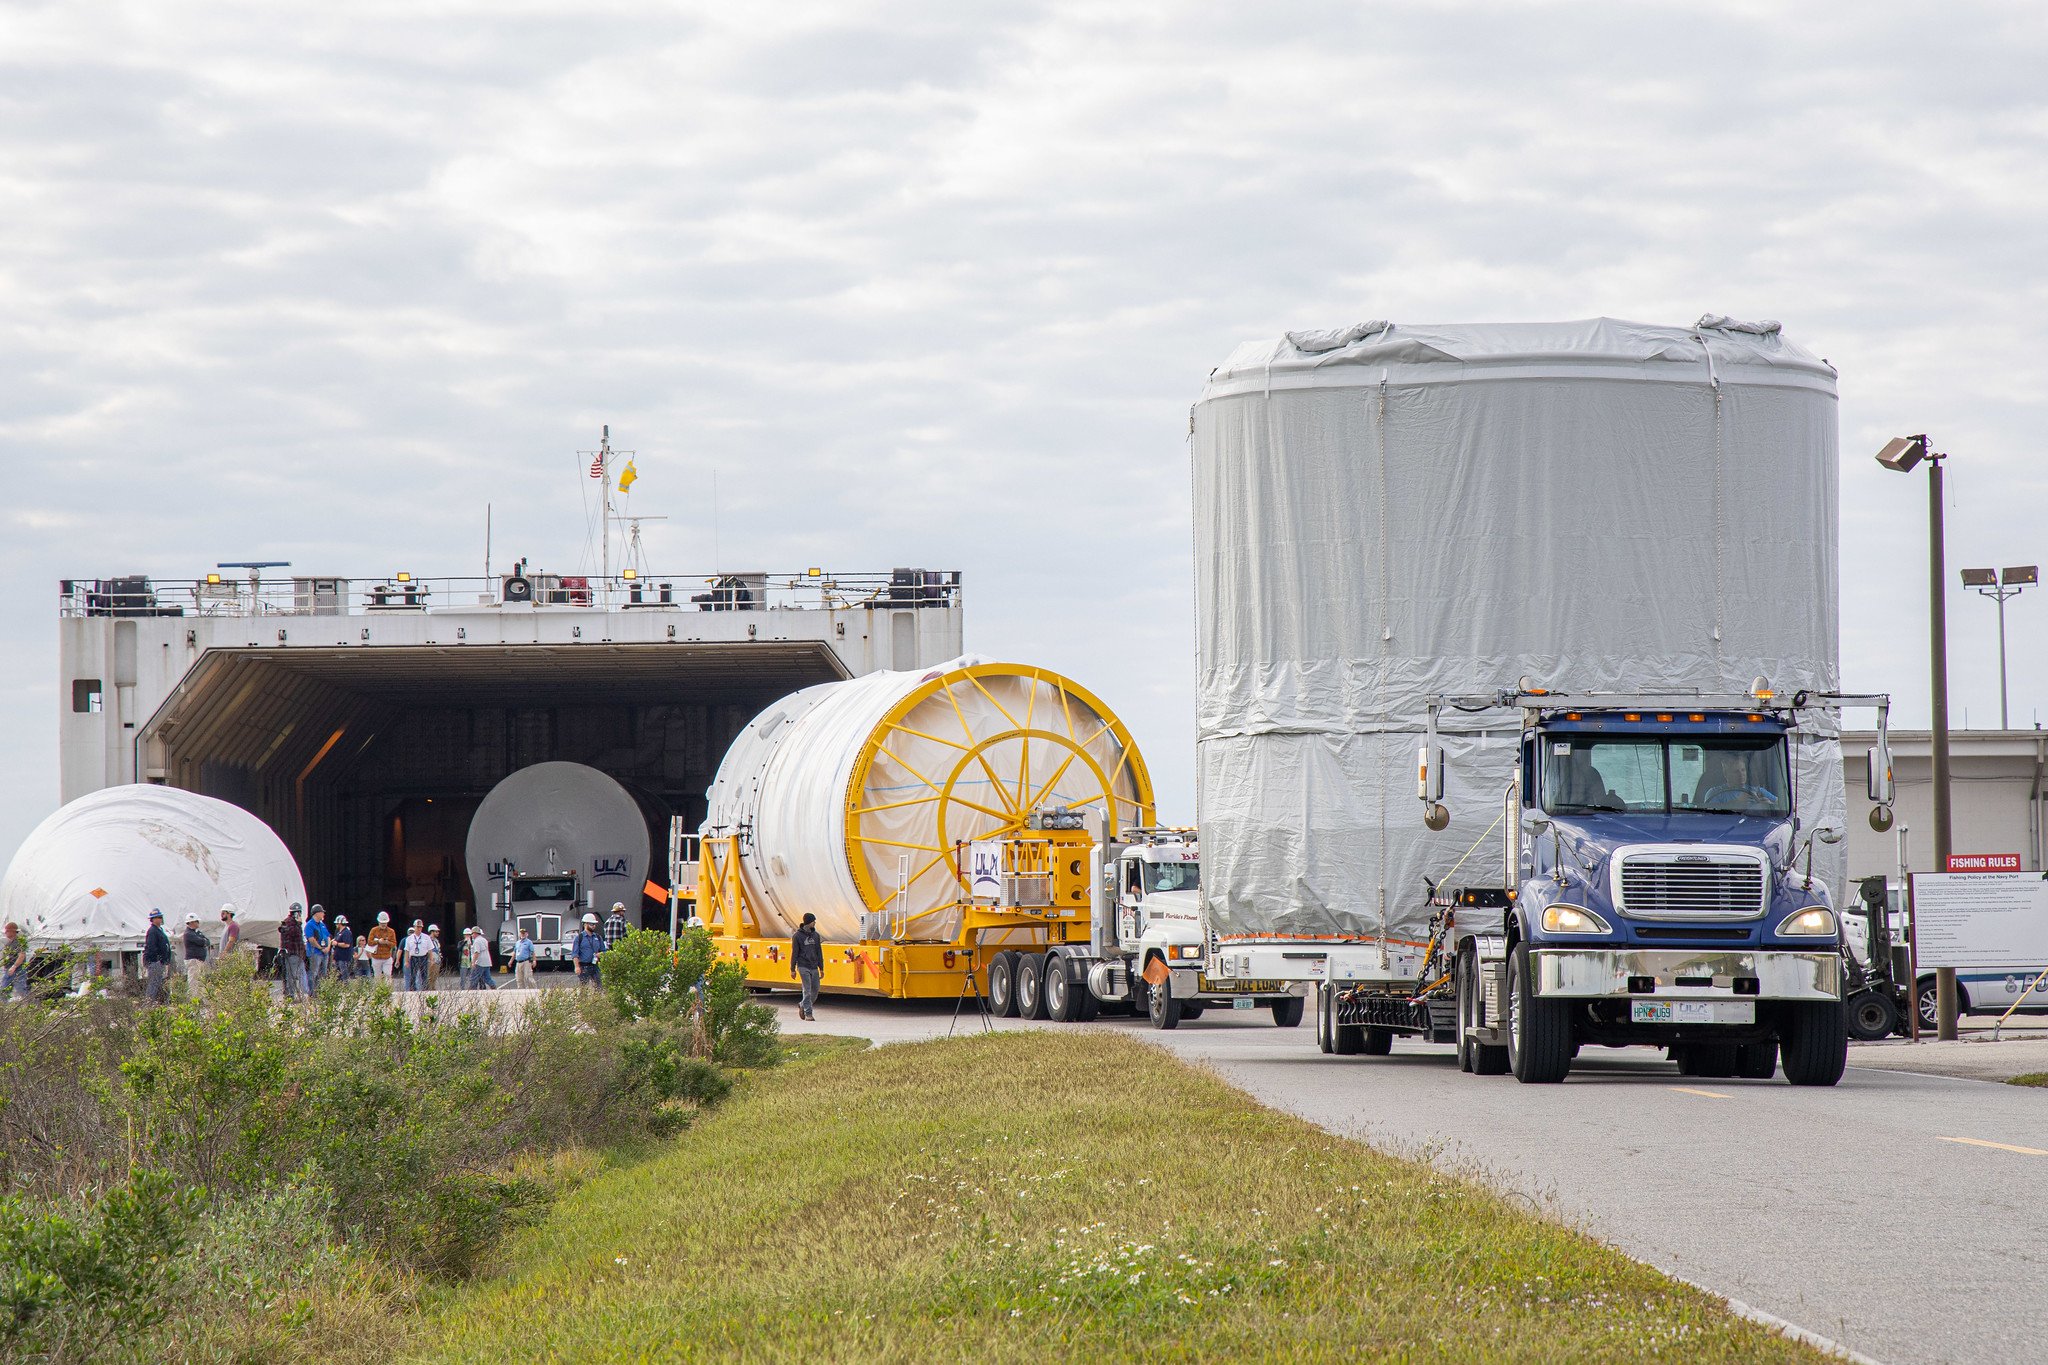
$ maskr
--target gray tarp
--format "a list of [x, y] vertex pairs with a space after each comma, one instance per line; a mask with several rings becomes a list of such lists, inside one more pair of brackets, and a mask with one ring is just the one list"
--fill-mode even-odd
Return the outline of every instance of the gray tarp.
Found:
[[[1837, 407], [1834, 369], [1763, 325], [1706, 317], [1696, 329], [1610, 321], [1433, 327], [1374, 324], [1244, 345], [1212, 374], [1193, 416], [1198, 617], [1198, 791], [1209, 915], [1220, 933], [1420, 937], [1426, 929], [1423, 876], [1439, 877], [1471, 849], [1459, 879], [1499, 875], [1503, 835], [1494, 822], [1513, 761], [1515, 716], [1453, 717], [1446, 728], [1499, 732], [1449, 736], [1451, 830], [1433, 835], [1422, 826], [1413, 773], [1428, 697], [1532, 683], [1555, 689], [1744, 691], [1761, 674], [1783, 691], [1837, 688]], [[1826, 721], [1796, 753], [1802, 818], [1844, 818], [1839, 748]], [[1818, 853], [1814, 870], [1841, 886], [1841, 846]]]

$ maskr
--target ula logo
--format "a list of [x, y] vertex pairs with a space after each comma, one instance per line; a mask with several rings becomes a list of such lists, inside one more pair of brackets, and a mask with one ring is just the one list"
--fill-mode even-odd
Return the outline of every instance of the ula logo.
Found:
[[630, 858], [622, 855], [614, 857], [594, 857], [592, 864], [592, 880], [617, 878], [622, 879], [629, 877]]

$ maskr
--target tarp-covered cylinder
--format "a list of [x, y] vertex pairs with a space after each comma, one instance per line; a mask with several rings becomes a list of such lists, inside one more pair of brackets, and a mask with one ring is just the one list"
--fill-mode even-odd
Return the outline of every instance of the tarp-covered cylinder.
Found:
[[634, 922], [650, 872], [650, 836], [647, 818], [635, 796], [618, 781], [592, 766], [553, 760], [518, 769], [499, 781], [486, 796], [471, 820], [465, 846], [465, 863], [477, 901], [477, 925], [495, 942], [503, 912], [493, 908], [491, 897], [502, 885], [502, 867], [508, 862], [519, 874], [574, 874], [580, 891], [592, 892], [600, 917], [614, 901], [623, 903]]
[[222, 936], [221, 906], [235, 906], [244, 944], [276, 945], [276, 930], [289, 904], [307, 905], [306, 887], [291, 853], [266, 823], [241, 807], [182, 789], [144, 784], [112, 786], [76, 799], [43, 820], [20, 846], [0, 883], [0, 920], [18, 922], [32, 943], [119, 949], [139, 948], [152, 907], [163, 910], [166, 930], [176, 936], [191, 912], [216, 945]]
[[956, 845], [1025, 828], [1031, 811], [1052, 806], [1093, 807], [1120, 828], [1152, 821], [1152, 794], [1142, 759], [1120, 721], [1079, 686], [1043, 668], [959, 659], [924, 672], [883, 672], [807, 688], [770, 706], [746, 727], [724, 758], [708, 797], [706, 836], [740, 835], [744, 884], [763, 934], [787, 935], [811, 912], [828, 940], [859, 941], [867, 914], [888, 915], [897, 938], [948, 939], [957, 931]]
[[[1415, 758], [1430, 695], [1490, 693], [1523, 680], [1553, 690], [1744, 692], [1760, 674], [1785, 694], [1838, 687], [1837, 408], [1834, 369], [1764, 325], [1707, 317], [1692, 329], [1610, 321], [1414, 328], [1380, 322], [1244, 345], [1211, 375], [1193, 416], [1198, 618], [1198, 801], [1207, 906], [1218, 931], [1418, 940], [1427, 930], [1424, 876], [1498, 880], [1502, 856], [1501, 810], [1519, 716], [1448, 718], [1450, 831], [1428, 833], [1415, 794]], [[1823, 721], [1796, 746], [1799, 809], [1809, 824], [1844, 814], [1838, 740]], [[1816, 853], [1815, 870], [1842, 887], [1839, 845]]]

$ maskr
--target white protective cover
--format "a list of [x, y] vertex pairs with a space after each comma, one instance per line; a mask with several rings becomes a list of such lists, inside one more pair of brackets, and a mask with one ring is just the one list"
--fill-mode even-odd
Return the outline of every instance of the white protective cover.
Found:
[[[1838, 688], [1837, 407], [1834, 368], [1762, 325], [1708, 317], [1691, 329], [1615, 321], [1407, 327], [1382, 322], [1243, 345], [1212, 374], [1192, 417], [1198, 614], [1198, 794], [1208, 912], [1224, 935], [1319, 935], [1418, 943], [1428, 928], [1424, 876], [1499, 881], [1502, 797], [1514, 762], [1517, 713], [1445, 717], [1451, 829], [1428, 833], [1415, 789], [1415, 763], [1431, 694], [1492, 692], [1525, 678], [1552, 690], [1746, 689], [1761, 674], [1781, 691]], [[1845, 815], [1838, 743], [1824, 718], [1795, 749], [1797, 801], [1805, 826]], [[1842, 887], [1843, 851], [1817, 848], [1814, 871]]]
[[465, 844], [465, 862], [477, 903], [477, 924], [494, 944], [504, 915], [491, 902], [501, 883], [491, 867], [509, 860], [519, 873], [530, 875], [558, 872], [578, 876], [580, 890], [592, 892], [600, 918], [615, 901], [624, 904], [633, 920], [649, 875], [651, 842], [646, 818], [632, 794], [616, 780], [593, 766], [551, 760], [512, 771], [492, 788], [473, 815]]
[[[943, 814], [916, 772], [939, 778], [962, 761], [963, 743], [993, 741], [982, 751], [990, 767], [970, 769], [954, 788], [961, 797], [992, 808], [1005, 799], [992, 794], [991, 773], [1013, 788], [1027, 771], [1039, 805], [1101, 803], [1100, 789], [1083, 780], [1085, 764], [1069, 764], [1057, 785], [1045, 788], [1068, 751], [1040, 740], [1012, 739], [1022, 722], [1070, 733], [1104, 772], [1127, 772], [1119, 741], [1094, 711], [1070, 696], [1063, 706], [1052, 683], [1023, 673], [990, 675], [927, 699], [884, 735], [880, 727], [891, 709], [925, 684], [985, 661], [965, 656], [922, 671], [882, 672], [806, 688], [769, 706], [737, 737], [720, 766], [707, 800], [706, 836], [750, 831], [743, 844], [742, 873], [763, 934], [791, 934], [807, 911], [817, 915], [819, 932], [830, 941], [862, 940], [864, 913], [892, 907], [900, 856], [908, 857], [910, 938], [947, 939], [958, 929], [953, 918], [940, 910], [961, 898], [947, 851], [957, 841], [970, 841], [1000, 824], [993, 817], [955, 805]], [[864, 806], [887, 807], [862, 816], [858, 831], [869, 843], [848, 840], [846, 800], [862, 753], [885, 738], [867, 777]], [[864, 856], [870, 881], [885, 893], [878, 905], [866, 903], [848, 860]]]
[[204, 930], [217, 945], [222, 931], [221, 906], [235, 905], [244, 943], [276, 946], [276, 931], [289, 904], [307, 905], [306, 887], [291, 853], [266, 823], [241, 807], [180, 788], [144, 784], [112, 786], [76, 799], [46, 818], [20, 846], [0, 883], [0, 921], [17, 921], [32, 943], [110, 949], [138, 949], [147, 929], [150, 908], [162, 909], [168, 933], [182, 933], [187, 912], [196, 913]]

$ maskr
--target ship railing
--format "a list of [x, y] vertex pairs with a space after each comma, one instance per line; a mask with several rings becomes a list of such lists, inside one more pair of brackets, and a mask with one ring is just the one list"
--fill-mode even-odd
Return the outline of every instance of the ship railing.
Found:
[[69, 617], [350, 616], [413, 612], [472, 612], [493, 610], [816, 611], [958, 607], [962, 588], [959, 571], [904, 569], [881, 572], [837, 573], [811, 569], [794, 573], [657, 574], [620, 572], [609, 576], [528, 572], [481, 576], [418, 576], [400, 572], [369, 578], [295, 576], [287, 578], [238, 577], [228, 571], [190, 580], [157, 579], [144, 576], [62, 580], [59, 593], [59, 615]]

